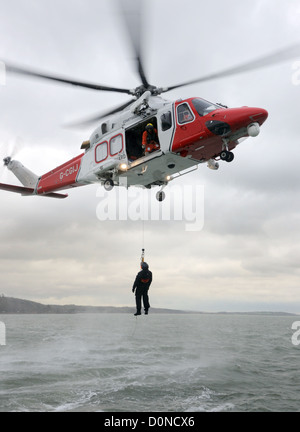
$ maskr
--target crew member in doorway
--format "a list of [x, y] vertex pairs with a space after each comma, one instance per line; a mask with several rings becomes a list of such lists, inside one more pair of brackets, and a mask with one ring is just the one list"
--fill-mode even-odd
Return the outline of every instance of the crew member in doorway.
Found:
[[158, 142], [158, 138], [157, 129], [155, 129], [152, 123], [148, 123], [150, 124], [147, 124], [144, 132], [142, 138], [142, 147], [143, 147], [145, 151], [145, 155], [149, 154], [156, 150], [160, 150], [160, 146]]
[[137, 310], [136, 311], [135, 316], [141, 315], [141, 301], [143, 298], [144, 311], [147, 316], [150, 307], [148, 293], [148, 291], [152, 281], [152, 273], [149, 269], [148, 263], [142, 262], [141, 265], [141, 271], [137, 274], [132, 290], [133, 294], [135, 291], [136, 301], [136, 306]]

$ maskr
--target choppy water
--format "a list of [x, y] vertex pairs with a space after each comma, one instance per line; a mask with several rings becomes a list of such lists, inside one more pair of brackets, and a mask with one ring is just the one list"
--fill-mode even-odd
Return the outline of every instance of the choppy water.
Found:
[[0, 315], [0, 320], [6, 325], [6, 346], [0, 346], [0, 411], [70, 411], [141, 412], [256, 411], [300, 411], [300, 349], [291, 342], [293, 322], [300, 319], [296, 317], [217, 315], [152, 315], [135, 318], [131, 315], [117, 314], [105, 314], [81, 315]]

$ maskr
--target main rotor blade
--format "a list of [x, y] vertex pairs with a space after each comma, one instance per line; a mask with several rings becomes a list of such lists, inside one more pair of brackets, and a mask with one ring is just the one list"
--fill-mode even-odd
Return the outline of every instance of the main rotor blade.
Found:
[[275, 52], [267, 56], [262, 57], [250, 62], [231, 68], [225, 70], [220, 72], [209, 75], [177, 85], [171, 86], [164, 88], [162, 92], [165, 92], [188, 85], [197, 83], [206, 82], [214, 79], [226, 77], [241, 73], [247, 72], [253, 70], [272, 65], [278, 64], [285, 61], [293, 58], [300, 57], [300, 44], [296, 44], [281, 50]]
[[129, 89], [118, 88], [84, 82], [79, 81], [58, 76], [45, 74], [40, 72], [29, 69], [16, 66], [5, 62], [6, 71], [11, 73], [28, 76], [38, 78], [49, 80], [53, 81], [72, 85], [91, 89], [101, 91], [119, 92], [120, 93], [132, 94], [132, 91]]
[[110, 115], [117, 113], [121, 111], [137, 100], [135, 99], [131, 99], [131, 100], [117, 107], [106, 112], [103, 112], [92, 117], [86, 119], [82, 121], [67, 124], [66, 127], [72, 127], [87, 126], [101, 120], [102, 119]]
[[137, 66], [138, 72], [142, 82], [147, 89], [150, 85], [146, 77], [142, 61], [141, 43], [142, 35], [142, 0], [118, 0], [119, 8], [121, 11], [128, 35], [136, 56]]

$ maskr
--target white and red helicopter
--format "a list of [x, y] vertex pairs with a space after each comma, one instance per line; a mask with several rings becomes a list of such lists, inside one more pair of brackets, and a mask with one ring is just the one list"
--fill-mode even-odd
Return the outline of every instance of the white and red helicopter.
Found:
[[[253, 107], [229, 108], [220, 104], [215, 104], [198, 97], [172, 101], [164, 99], [161, 94], [188, 85], [207, 81], [248, 71], [275, 64], [298, 56], [300, 52], [299, 45], [295, 45], [262, 58], [217, 73], [180, 84], [162, 88], [150, 84], [146, 76], [142, 62], [139, 27], [134, 17], [124, 11], [125, 20], [136, 57], [137, 68], [142, 84], [134, 89], [118, 88], [78, 81], [63, 77], [47, 74], [21, 67], [5, 62], [7, 72], [102, 91], [125, 93], [134, 96], [128, 102], [106, 113], [85, 121], [84, 123], [99, 121], [99, 125], [93, 132], [88, 140], [83, 142], [81, 154], [40, 176], [33, 173], [8, 155], [4, 160], [4, 165], [15, 174], [23, 186], [18, 186], [0, 183], [0, 189], [21, 194], [25, 196], [40, 196], [58, 198], [67, 198], [59, 191], [90, 184], [101, 183], [107, 191], [116, 186], [138, 186], [146, 188], [157, 186], [161, 188], [156, 195], [158, 200], [162, 201], [164, 197], [162, 190], [170, 181], [194, 169], [197, 165], [205, 163], [213, 170], [219, 169], [219, 160], [230, 162], [235, 158], [232, 150], [237, 146], [242, 138], [257, 136], [268, 115], [266, 109]], [[159, 147], [152, 152], [146, 153], [142, 147], [142, 136], [146, 126], [150, 122], [157, 131]]]

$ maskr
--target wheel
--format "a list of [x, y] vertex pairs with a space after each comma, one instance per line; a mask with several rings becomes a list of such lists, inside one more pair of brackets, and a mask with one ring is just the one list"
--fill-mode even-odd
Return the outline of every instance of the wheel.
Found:
[[159, 191], [158, 193], [157, 191], [156, 198], [159, 202], [162, 202], [165, 198], [165, 193], [163, 191]]
[[228, 157], [228, 154], [229, 152], [225, 150], [221, 152], [220, 155], [221, 160], [222, 160], [226, 161]]
[[114, 182], [110, 179], [107, 179], [104, 183], [104, 187], [106, 191], [110, 191], [112, 190], [114, 186]]
[[234, 158], [234, 153], [232, 152], [228, 152], [228, 154], [226, 160], [228, 162], [232, 162]]
[[232, 152], [225, 150], [220, 153], [220, 159], [227, 162], [232, 162], [234, 158], [234, 154]]

